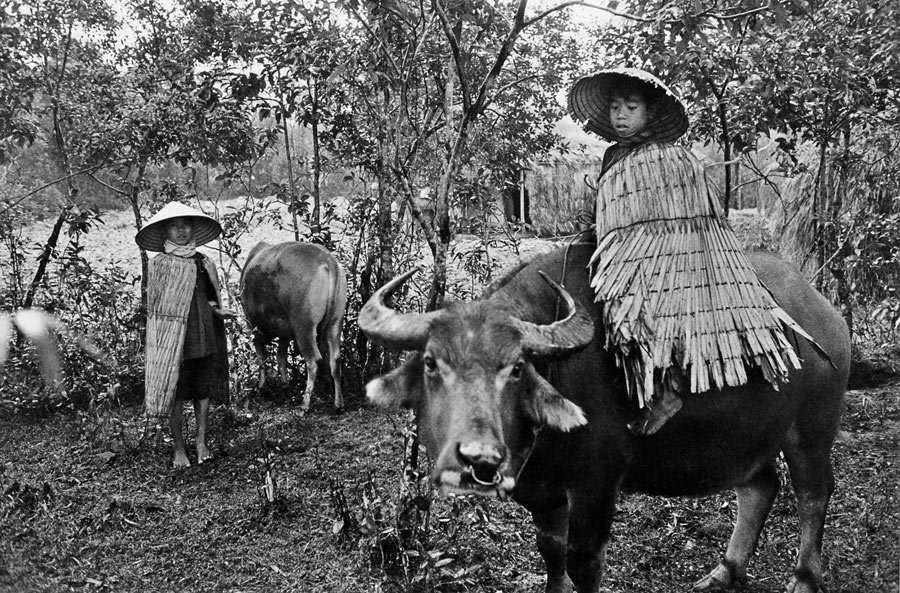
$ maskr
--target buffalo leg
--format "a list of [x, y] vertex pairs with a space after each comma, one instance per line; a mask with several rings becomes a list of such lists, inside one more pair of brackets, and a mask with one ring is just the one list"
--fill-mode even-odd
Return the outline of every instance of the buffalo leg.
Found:
[[715, 569], [694, 584], [694, 591], [718, 591], [730, 588], [739, 580], [745, 579], [748, 565], [767, 517], [772, 507], [780, 486], [779, 479], [774, 464], [769, 462], [747, 482], [735, 488], [738, 503], [737, 521], [726, 551], [725, 557]]
[[825, 519], [829, 502], [834, 489], [834, 480], [830, 454], [830, 441], [828, 448], [820, 447], [804, 447], [796, 433], [791, 433], [784, 451], [797, 501], [801, 534], [799, 551], [793, 577], [787, 587], [787, 593], [815, 593], [820, 590], [823, 582], [822, 571], [822, 549]]
[[301, 354], [305, 361], [307, 374], [306, 386], [303, 395], [303, 400], [300, 409], [305, 411], [309, 409], [311, 401], [311, 397], [316, 381], [318, 370], [318, 366], [322, 359], [315, 336], [315, 326], [309, 326], [302, 324], [294, 328], [295, 339]]
[[596, 593], [599, 589], [601, 578], [605, 565], [606, 549], [610, 536], [612, 519], [615, 511], [615, 501], [618, 489], [596, 485], [590, 494], [573, 493], [570, 497], [568, 531], [568, 544], [566, 560], [567, 572], [577, 593]]
[[565, 504], [555, 510], [543, 513], [532, 513], [533, 520], [537, 529], [537, 543], [538, 549], [545, 562], [547, 570], [547, 578], [546, 593], [572, 593], [572, 583], [566, 572], [567, 535], [568, 527], [568, 509]]
[[260, 370], [258, 385], [258, 389], [261, 390], [265, 387], [266, 381], [266, 375], [265, 362], [267, 358], [267, 342], [260, 332], [254, 330], [253, 335], [253, 344]]
[[288, 351], [290, 344], [290, 338], [279, 338], [276, 359], [277, 357], [278, 372], [281, 385], [287, 385], [289, 382], [289, 378], [287, 365]]
[[212, 458], [212, 456], [206, 444], [206, 439], [209, 411], [209, 399], [205, 398], [200, 400], [194, 400], [193, 404], [194, 408], [197, 425], [196, 448], [198, 464], [202, 464]]
[[340, 344], [340, 339], [341, 323], [338, 321], [327, 328], [325, 338], [327, 346], [329, 368], [334, 384], [334, 405], [337, 410], [341, 410], [344, 406], [344, 402], [341, 389]]

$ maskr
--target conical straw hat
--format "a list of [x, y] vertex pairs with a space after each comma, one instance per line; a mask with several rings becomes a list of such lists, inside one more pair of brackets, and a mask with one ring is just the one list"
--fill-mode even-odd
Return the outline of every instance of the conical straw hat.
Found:
[[658, 100], [656, 117], [647, 125], [652, 132], [652, 139], [661, 142], [672, 142], [684, 134], [688, 127], [688, 120], [684, 106], [678, 97], [659, 79], [646, 71], [635, 68], [615, 68], [605, 70], [580, 78], [573, 86], [568, 95], [568, 108], [574, 120], [582, 123], [585, 129], [613, 142], [621, 140], [610, 122], [610, 92], [625, 84], [633, 86], [635, 82], [645, 85], [650, 95]]
[[145, 250], [163, 252], [166, 239], [164, 222], [176, 218], [188, 218], [192, 222], [195, 245], [203, 245], [218, 237], [222, 231], [221, 225], [214, 219], [193, 208], [178, 202], [170, 202], [150, 218], [137, 234], [135, 238], [137, 244]]

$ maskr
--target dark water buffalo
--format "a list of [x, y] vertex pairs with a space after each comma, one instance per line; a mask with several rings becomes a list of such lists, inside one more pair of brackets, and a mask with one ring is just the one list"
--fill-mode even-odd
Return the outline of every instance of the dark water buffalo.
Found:
[[302, 409], [308, 409], [323, 351], [328, 354], [328, 363], [334, 382], [334, 404], [337, 409], [343, 408], [340, 366], [340, 333], [347, 300], [347, 284], [344, 270], [332, 254], [320, 246], [311, 243], [287, 242], [271, 245], [261, 241], [251, 249], [241, 277], [241, 301], [247, 319], [253, 327], [254, 344], [261, 367], [259, 388], [264, 386], [266, 377], [263, 365], [266, 357], [266, 344], [278, 337], [278, 366], [282, 382], [287, 381], [286, 358], [291, 338], [295, 341], [306, 364], [307, 380], [303, 396]]
[[[727, 589], [746, 575], [748, 563], [780, 485], [773, 462], [780, 450], [787, 461], [798, 503], [801, 530], [799, 554], [788, 590], [794, 593], [812, 593], [822, 585], [821, 551], [825, 516], [833, 485], [830, 451], [838, 429], [849, 366], [849, 336], [844, 322], [827, 301], [807, 284], [797, 270], [772, 256], [754, 255], [751, 262], [781, 304], [830, 355], [830, 361], [812, 349], [805, 339], [795, 339], [803, 364], [777, 392], [758, 375], [746, 386], [684, 397], [684, 406], [656, 435], [632, 437], [625, 425], [637, 412], [629, 405], [613, 359], [603, 348], [592, 323], [597, 317], [585, 268], [594, 244], [582, 244], [541, 257], [505, 279], [486, 299], [425, 314], [401, 314], [385, 306], [384, 299], [412, 274], [402, 275], [378, 291], [360, 312], [359, 325], [371, 338], [389, 346], [416, 351], [402, 366], [369, 383], [366, 395], [377, 404], [411, 406], [416, 412], [422, 439], [435, 463], [432, 480], [445, 491], [511, 496], [531, 512], [538, 531], [538, 546], [548, 568], [547, 593], [598, 591], [619, 488], [666, 496], [709, 494], [732, 486], [738, 494], [738, 520], [723, 560], [694, 586], [697, 590]], [[569, 293], [556, 291], [538, 277], [539, 269], [555, 280], [562, 277]]]

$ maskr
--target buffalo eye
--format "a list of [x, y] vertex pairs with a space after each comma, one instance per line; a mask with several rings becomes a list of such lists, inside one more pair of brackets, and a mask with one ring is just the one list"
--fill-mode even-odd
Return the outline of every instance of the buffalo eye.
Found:
[[437, 363], [433, 356], [426, 354], [423, 358], [423, 362], [425, 367], [428, 372], [432, 373], [436, 373], [438, 369]]
[[522, 373], [524, 366], [524, 361], [517, 361], [512, 367], [510, 373], [510, 377], [517, 380], [521, 378]]

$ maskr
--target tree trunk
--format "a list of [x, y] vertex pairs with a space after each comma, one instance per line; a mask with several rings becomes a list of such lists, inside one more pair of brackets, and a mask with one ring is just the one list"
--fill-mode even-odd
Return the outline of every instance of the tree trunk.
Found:
[[725, 164], [724, 171], [723, 209], [726, 220], [729, 215], [732, 189], [731, 170], [731, 151], [730, 132], [727, 120], [727, 111], [725, 105], [724, 94], [718, 98], [718, 108], [721, 130], [721, 139], [723, 150]]
[[309, 81], [308, 85], [311, 90], [312, 116], [313, 169], [312, 190], [313, 203], [311, 217], [311, 233], [317, 240], [330, 249], [330, 234], [323, 234], [321, 220], [321, 203], [320, 190], [321, 168], [321, 158], [319, 144], [318, 109], [318, 95], [316, 81]]
[[[146, 161], [141, 161], [138, 166], [138, 170], [135, 182], [131, 186], [128, 196], [135, 222], [135, 227], [138, 232], [141, 229], [143, 224], [140, 210], [139, 191], [146, 168]], [[147, 303], [147, 282], [149, 259], [146, 250], [140, 248], [141, 264], [141, 309], [146, 311]]]
[[847, 122], [842, 129], [843, 143], [843, 157], [837, 172], [839, 176], [838, 184], [831, 201], [830, 215], [831, 221], [829, 236], [829, 250], [833, 250], [834, 254], [828, 269], [836, 281], [836, 290], [841, 313], [852, 337], [854, 325], [854, 313], [850, 283], [847, 281], [845, 259], [852, 252], [849, 240], [841, 239], [841, 211], [849, 191], [849, 179], [851, 127]]
[[391, 194], [385, 190], [388, 181], [385, 177], [386, 173], [382, 168], [376, 182], [376, 197], [378, 206], [377, 219], [377, 228], [379, 252], [379, 267], [381, 274], [377, 281], [377, 286], [381, 286], [394, 275], [394, 270], [391, 211]]
[[814, 236], [813, 241], [816, 257], [816, 267], [818, 271], [814, 280], [816, 288], [821, 292], [824, 285], [825, 249], [825, 231], [824, 214], [828, 174], [827, 167], [827, 139], [823, 137], [820, 141], [818, 171], [813, 198], [812, 213]]
[[75, 204], [74, 197], [77, 192], [72, 180], [72, 170], [68, 158], [65, 133], [59, 116], [60, 110], [59, 98], [56, 94], [65, 75], [69, 44], [71, 41], [72, 23], [70, 23], [66, 38], [66, 49], [59, 71], [59, 78], [54, 88], [48, 84], [48, 93], [51, 98], [51, 108], [53, 132], [53, 146], [56, 152], [56, 164], [66, 179], [68, 204], [61, 210], [55, 223], [38, 259], [38, 265], [33, 278], [23, 302], [23, 307], [28, 308], [33, 305], [36, 291], [43, 278], [50, 259], [57, 246], [59, 237], [62, 227]]
[[454, 170], [458, 158], [460, 143], [454, 127], [453, 105], [457, 73], [454, 62], [451, 57], [447, 63], [447, 73], [444, 100], [445, 128], [444, 133], [445, 142], [448, 148], [448, 156], [440, 182], [435, 193], [435, 212], [433, 224], [437, 235], [434, 247], [434, 274], [428, 300], [427, 311], [433, 311], [442, 308], [446, 290], [447, 266], [447, 254], [449, 250], [450, 233], [449, 206], [450, 191], [452, 187]]
[[297, 214], [297, 195], [292, 164], [292, 158], [286, 110], [282, 109], [282, 128], [288, 176], [289, 200], [289, 206], [292, 216], [292, 222], [294, 234], [294, 241], [300, 241]]
[[23, 302], [23, 307], [28, 308], [32, 306], [37, 289], [43, 279], [47, 266], [52, 255], [57, 246], [60, 233], [63, 225], [67, 219], [69, 213], [75, 204], [69, 204], [61, 210], [55, 223], [38, 259], [38, 265], [30, 285]]
[[[390, 146], [388, 140], [391, 135], [389, 128], [388, 108], [390, 99], [387, 89], [382, 89], [380, 109], [385, 123], [378, 136], [378, 148], [379, 160], [377, 165], [375, 194], [377, 211], [376, 216], [375, 238], [378, 251], [377, 279], [374, 279], [373, 285], [378, 288], [395, 275], [394, 249], [395, 234], [392, 222], [392, 208], [393, 194], [390, 190], [391, 186], [390, 167]], [[399, 354], [386, 351], [381, 346], [375, 346], [371, 352], [369, 369], [376, 374], [384, 373], [391, 369], [399, 359]]]

